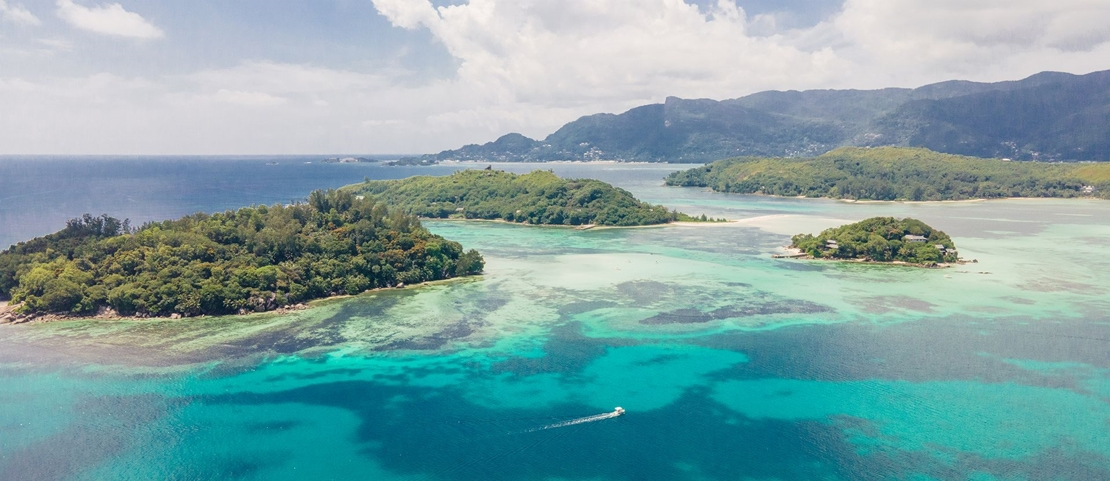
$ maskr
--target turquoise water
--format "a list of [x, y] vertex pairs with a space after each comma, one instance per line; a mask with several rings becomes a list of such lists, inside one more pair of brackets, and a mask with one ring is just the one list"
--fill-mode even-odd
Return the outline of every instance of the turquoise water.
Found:
[[[730, 224], [580, 231], [487, 223], [427, 222], [431, 230], [483, 251], [488, 263], [485, 276], [331, 301], [299, 313], [182, 321], [76, 322], [0, 327], [0, 479], [752, 480], [791, 479], [1110, 479], [1110, 258], [1104, 253], [1110, 233], [1110, 203], [1085, 201], [1010, 201], [932, 204], [871, 204], [736, 196], [662, 187], [658, 180], [673, 167], [558, 164], [556, 173], [607, 179], [648, 200], [695, 213], [741, 220]], [[952, 235], [964, 256], [980, 262], [943, 270], [771, 260], [791, 235], [874, 215], [918, 216]], [[539, 428], [612, 410], [624, 406], [625, 416], [551, 429]]]

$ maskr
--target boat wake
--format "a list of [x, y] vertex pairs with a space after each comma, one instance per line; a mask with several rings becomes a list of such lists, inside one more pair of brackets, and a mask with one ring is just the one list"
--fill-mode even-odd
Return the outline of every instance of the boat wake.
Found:
[[626, 412], [622, 407], [617, 407], [611, 412], [593, 415], [555, 423], [528, 430], [527, 432], [532, 432], [565, 427], [604, 420], [614, 418], [622, 415]]

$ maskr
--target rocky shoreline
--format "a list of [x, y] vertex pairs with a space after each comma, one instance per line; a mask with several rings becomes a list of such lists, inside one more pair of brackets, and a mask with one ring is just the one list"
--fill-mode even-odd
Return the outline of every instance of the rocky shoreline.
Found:
[[[98, 320], [115, 321], [128, 320], [132, 321], [149, 320], [168, 320], [187, 319], [197, 317], [220, 317], [243, 316], [257, 314], [285, 314], [313, 308], [316, 304], [338, 299], [353, 297], [352, 295], [341, 294], [310, 300], [305, 302], [262, 311], [252, 311], [242, 310], [238, 313], [214, 316], [201, 315], [192, 317], [175, 314], [168, 316], [122, 316], [112, 308], [103, 307], [94, 315], [83, 315], [59, 313], [38, 313], [22, 314], [15, 312], [22, 304], [11, 305], [9, 301], [0, 301], [0, 325], [7, 324], [20, 324], [75, 320]], [[404, 282], [392, 287], [370, 289], [359, 295], [397, 289], [413, 288], [425, 286], [438, 285], [467, 280], [470, 276], [464, 276], [423, 282], [406, 286]]]
[[847, 259], [839, 258], [818, 258], [804, 253], [796, 248], [788, 247], [784, 247], [786, 254], [773, 254], [771, 258], [782, 259], [794, 259], [853, 263], [883, 265], [892, 265], [932, 269], [935, 268], [946, 268], [958, 265], [962, 265], [978, 263], [978, 259], [960, 259], [956, 262], [950, 263], [938, 263], [930, 265], [900, 261], [878, 261], [862, 258]]
[[[15, 311], [23, 304], [11, 305], [7, 302], [0, 302], [0, 324], [21, 324], [73, 320], [107, 320], [111, 321], [128, 320], [181, 319], [186, 317], [176, 313], [169, 316], [123, 316], [112, 308], [103, 307], [94, 315], [85, 315], [58, 313], [33, 313], [21, 314]], [[302, 303], [297, 304], [266, 311], [254, 312], [256, 311], [242, 312], [230, 315], [243, 315], [263, 313], [269, 313], [282, 314], [309, 309], [309, 305]], [[196, 316], [200, 317], [210, 317], [208, 316]]]

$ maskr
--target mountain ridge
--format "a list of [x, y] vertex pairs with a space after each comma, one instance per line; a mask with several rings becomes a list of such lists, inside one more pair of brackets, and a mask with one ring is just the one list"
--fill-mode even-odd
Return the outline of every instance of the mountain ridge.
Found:
[[701, 162], [740, 156], [810, 157], [844, 146], [896, 146], [923, 147], [943, 153], [1024, 160], [1110, 160], [1110, 74], [1108, 70], [1081, 75], [1059, 72], [1042, 72], [1022, 79], [990, 83], [952, 80], [912, 88], [764, 91], [737, 98], [721, 100], [669, 97], [662, 103], [639, 106], [619, 114], [603, 113], [588, 115], [568, 123], [540, 141], [512, 132], [485, 144], [470, 144], [457, 149], [402, 160], [406, 163], [432, 163], [445, 160], [512, 161], [591, 160]]

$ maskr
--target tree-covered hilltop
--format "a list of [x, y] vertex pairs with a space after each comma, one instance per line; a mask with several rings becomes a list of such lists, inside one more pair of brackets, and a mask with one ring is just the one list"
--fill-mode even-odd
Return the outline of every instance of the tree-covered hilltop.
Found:
[[448, 176], [419, 176], [396, 180], [372, 180], [343, 188], [360, 195], [377, 197], [381, 202], [421, 217], [502, 220], [512, 222], [549, 225], [575, 225], [628, 226], [661, 224], [679, 220], [697, 220], [659, 206], [647, 204], [634, 198], [631, 193], [601, 181], [589, 179], [563, 179], [548, 171], [537, 171], [522, 175], [496, 170], [463, 170]]
[[369, 198], [361, 199], [349, 192], [329, 190], [312, 192], [305, 204], [248, 207], [216, 214], [196, 214], [176, 220], [149, 223], [137, 229], [108, 216], [74, 219], [62, 231], [13, 246], [0, 254], [0, 298], [23, 304], [23, 313], [92, 314], [109, 307], [122, 315], [155, 316], [217, 314], [266, 311], [316, 298], [480, 273], [485, 263], [476, 250], [464, 251], [460, 244], [430, 233], [416, 218]]
[[721, 192], [870, 200], [953, 200], [1016, 197], [1053, 197], [1110, 196], [1110, 164], [1015, 162], [943, 154], [920, 148], [852, 148], [839, 149], [814, 158], [740, 158], [717, 161], [705, 166], [671, 174], [666, 179], [666, 185], [705, 187]]
[[819, 235], [801, 234], [793, 236], [791, 247], [798, 249], [814, 258], [841, 259], [854, 259], [881, 262], [902, 262], [930, 266], [945, 262], [957, 262], [958, 256], [955, 245], [949, 236], [919, 220], [909, 218], [875, 217], [851, 224], [824, 230]]

